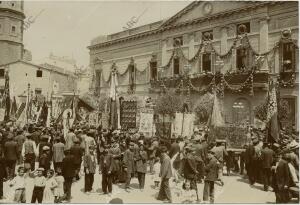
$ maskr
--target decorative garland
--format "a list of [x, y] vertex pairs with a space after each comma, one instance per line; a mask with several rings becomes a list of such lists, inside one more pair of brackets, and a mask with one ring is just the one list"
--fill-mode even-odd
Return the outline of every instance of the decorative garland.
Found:
[[295, 73], [292, 73], [291, 78], [287, 81], [285, 81], [279, 77], [279, 85], [282, 87], [295, 87], [296, 78]]

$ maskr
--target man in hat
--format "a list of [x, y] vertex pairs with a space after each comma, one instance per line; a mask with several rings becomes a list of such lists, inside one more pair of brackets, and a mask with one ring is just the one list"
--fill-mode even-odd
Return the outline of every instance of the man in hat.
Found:
[[262, 169], [263, 177], [264, 187], [264, 191], [268, 191], [268, 189], [271, 184], [271, 178], [272, 174], [271, 172], [271, 168], [274, 162], [275, 152], [270, 148], [270, 144], [268, 143], [264, 143], [264, 147], [261, 153], [262, 166], [263, 170]]
[[16, 143], [17, 141], [18, 149], [18, 154], [19, 158], [18, 160], [18, 164], [21, 164], [23, 162], [22, 155], [21, 155], [23, 143], [25, 142], [26, 138], [24, 134], [23, 135], [23, 131], [22, 129], [18, 129], [17, 132], [17, 136], [15, 138]]
[[219, 169], [219, 175], [218, 173], [219, 181], [220, 181], [222, 185], [224, 185], [223, 178], [223, 174], [224, 158], [228, 156], [228, 154], [225, 148], [224, 142], [222, 141], [217, 141], [216, 144], [216, 146], [211, 149], [213, 150], [211, 150], [214, 154], [215, 158], [217, 159], [220, 164]]
[[5, 142], [4, 147], [4, 156], [6, 160], [6, 169], [8, 178], [11, 179], [14, 177], [16, 162], [18, 158], [18, 146], [17, 142], [14, 141], [13, 138], [14, 137], [12, 133], [9, 133], [7, 137], [7, 142]]
[[55, 172], [58, 168], [61, 168], [61, 166], [64, 156], [64, 145], [61, 141], [61, 139], [57, 138], [54, 141], [53, 148], [52, 146], [53, 158], [53, 163]]
[[120, 172], [120, 163], [121, 151], [119, 147], [119, 145], [113, 137], [112, 141], [112, 145], [110, 149], [109, 148], [109, 153], [111, 154], [113, 158], [112, 165], [112, 171], [111, 175], [112, 175], [113, 182], [115, 185], [118, 181], [118, 179]]
[[68, 150], [72, 147], [74, 143], [74, 138], [75, 140], [76, 136], [74, 133], [74, 129], [72, 128], [70, 128], [68, 133], [66, 134], [65, 141], [66, 141], [65, 145], [65, 149]]
[[92, 147], [90, 146], [94, 147], [96, 146], [96, 142], [94, 138], [95, 132], [92, 130], [88, 131], [88, 132], [85, 138], [85, 154], [89, 154], [90, 153], [89, 148], [90, 147]]
[[64, 178], [64, 184], [65, 200], [68, 202], [70, 202], [71, 196], [71, 189], [73, 181], [73, 179], [75, 175], [75, 171], [76, 167], [74, 162], [74, 158], [69, 149], [64, 151], [65, 158], [63, 159], [62, 166], [62, 175]]
[[44, 173], [46, 176], [47, 171], [50, 169], [51, 163], [50, 149], [51, 148], [47, 146], [43, 146], [43, 151], [39, 159], [39, 166], [40, 168], [44, 168]]
[[252, 186], [255, 182], [254, 168], [255, 169], [253, 162], [253, 158], [255, 153], [254, 144], [252, 143], [257, 143], [258, 140], [257, 140], [255, 136], [252, 136], [251, 139], [252, 140], [249, 145], [245, 151], [245, 166], [249, 180], [249, 181]]
[[194, 144], [196, 160], [198, 174], [197, 179], [201, 184], [204, 174], [204, 164], [206, 157], [206, 153], [207, 151], [201, 142], [201, 138], [196, 138], [195, 141], [195, 146]]
[[95, 147], [94, 146], [90, 146], [89, 149], [89, 153], [84, 156], [84, 163], [85, 181], [85, 188], [84, 186], [85, 193], [89, 194], [93, 189], [94, 177], [94, 176], [96, 169], [97, 162], [96, 161], [96, 157], [94, 153], [95, 149], [94, 151]]
[[190, 181], [191, 187], [191, 188], [196, 190], [197, 192], [197, 200], [199, 200], [197, 186], [197, 177], [198, 173], [197, 168], [197, 158], [195, 155], [195, 149], [192, 144], [189, 144], [186, 148], [186, 155], [183, 160], [183, 170], [184, 178], [189, 181]]
[[72, 146], [70, 150], [71, 154], [74, 158], [75, 170], [75, 179], [78, 181], [80, 179], [79, 174], [81, 166], [82, 160], [82, 158], [84, 154], [84, 147], [83, 149], [80, 145], [80, 143], [79, 139], [75, 139], [74, 141], [74, 145]]
[[168, 147], [164, 146], [160, 148], [161, 158], [161, 165], [160, 174], [159, 174], [161, 178], [161, 184], [157, 199], [158, 200], [167, 201], [165, 202], [172, 203], [172, 198], [170, 189], [169, 184], [169, 180], [172, 176], [172, 167], [171, 160], [167, 153], [167, 148]]
[[103, 173], [102, 174], [102, 189], [104, 194], [111, 194], [112, 192], [112, 180], [113, 162], [113, 155], [109, 153], [109, 147], [108, 145], [104, 145], [104, 149], [103, 153], [100, 157], [100, 165], [99, 174]]
[[31, 172], [32, 171], [34, 171], [35, 167], [35, 161], [37, 154], [37, 147], [35, 142], [32, 138], [31, 134], [27, 133], [25, 134], [26, 138], [25, 142], [23, 144], [21, 154], [24, 159], [24, 163], [30, 165]]
[[289, 193], [288, 188], [291, 184], [292, 180], [291, 177], [287, 160], [288, 156], [283, 152], [281, 152], [279, 157], [279, 161], [275, 169], [274, 182], [274, 190], [276, 198], [276, 203], [288, 203], [289, 201]]
[[129, 143], [129, 147], [124, 153], [123, 158], [123, 162], [124, 170], [126, 173], [125, 191], [129, 192], [131, 178], [135, 172], [135, 167], [134, 152], [135, 150], [133, 141]]
[[206, 202], [207, 202], [209, 199], [210, 203], [214, 203], [214, 182], [218, 180], [218, 176], [219, 168], [218, 161], [214, 156], [215, 153], [213, 151], [209, 151], [208, 154], [208, 163], [205, 168], [205, 179], [203, 195], [203, 201]]

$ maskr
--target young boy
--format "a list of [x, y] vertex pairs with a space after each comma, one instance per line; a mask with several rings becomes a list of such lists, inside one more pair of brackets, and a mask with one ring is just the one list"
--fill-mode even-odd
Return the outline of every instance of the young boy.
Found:
[[90, 146], [89, 149], [89, 154], [86, 154], [84, 158], [84, 162], [85, 180], [85, 191], [88, 195], [92, 190], [94, 180], [94, 176], [96, 168], [96, 158], [94, 154], [94, 146]]
[[38, 168], [37, 171], [36, 175], [34, 179], [34, 187], [32, 195], [31, 203], [36, 203], [36, 199], [38, 202], [38, 203], [42, 203], [43, 195], [44, 190], [46, 182], [46, 179], [43, 174], [44, 170], [44, 168]]
[[25, 182], [25, 171], [24, 167], [20, 166], [18, 169], [18, 175], [11, 181], [9, 185], [12, 187], [13, 186], [15, 190], [14, 198], [14, 202], [19, 203], [26, 203], [26, 199], [25, 188], [26, 187]]

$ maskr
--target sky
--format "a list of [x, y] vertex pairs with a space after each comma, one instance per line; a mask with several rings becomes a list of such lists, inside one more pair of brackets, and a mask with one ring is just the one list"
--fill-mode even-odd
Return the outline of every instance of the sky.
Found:
[[192, 1], [99, 1], [31, 1], [25, 0], [24, 7], [26, 17], [25, 21], [32, 22], [24, 32], [24, 44], [25, 48], [31, 51], [33, 57], [33, 61], [39, 61], [49, 56], [51, 52], [57, 56], [66, 56], [73, 57], [79, 66], [89, 66], [89, 51], [87, 47], [92, 39], [100, 35], [106, 35], [122, 31], [127, 22], [134, 16], [136, 17], [140, 16], [139, 21], [133, 26], [135, 27], [164, 19], [172, 16], [189, 4]]

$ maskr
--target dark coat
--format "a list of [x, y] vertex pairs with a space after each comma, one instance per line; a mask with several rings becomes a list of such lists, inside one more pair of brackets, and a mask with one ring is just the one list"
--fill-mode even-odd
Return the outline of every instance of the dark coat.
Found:
[[180, 150], [180, 145], [179, 147], [178, 143], [175, 142], [171, 144], [169, 155], [171, 159], [176, 153], [178, 153]]
[[123, 159], [123, 163], [125, 168], [127, 168], [127, 173], [133, 173], [135, 172], [135, 168], [134, 153], [132, 152], [128, 149], [124, 152]]
[[188, 154], [184, 159], [183, 165], [183, 169], [184, 177], [187, 179], [194, 179], [196, 176], [197, 172], [197, 168], [196, 159], [192, 154]]
[[265, 147], [262, 151], [261, 160], [262, 158], [262, 167], [265, 168], [271, 168], [274, 161], [274, 158], [275, 152], [271, 149], [267, 147]]
[[76, 164], [74, 162], [74, 157], [72, 155], [68, 155], [63, 159], [62, 166], [62, 174], [64, 177], [65, 178], [70, 178], [75, 176]]
[[5, 159], [4, 158], [0, 156], [0, 179], [6, 178], [6, 172], [5, 167], [6, 167], [5, 163]]
[[275, 177], [275, 189], [278, 190], [284, 190], [284, 186], [286, 185], [287, 186], [291, 185], [292, 181], [288, 165], [287, 161], [283, 159], [281, 159], [278, 163], [277, 168], [276, 166]]
[[100, 165], [102, 173], [103, 174], [108, 174], [108, 172], [112, 172], [113, 170], [113, 158], [111, 154], [107, 154], [105, 155], [101, 155], [100, 158]]
[[18, 150], [18, 146], [17, 142], [11, 140], [6, 142], [5, 141], [4, 148], [4, 156], [6, 160], [17, 160], [18, 158], [19, 151]]
[[50, 169], [51, 163], [51, 158], [48, 154], [44, 153], [40, 156], [39, 161], [39, 167], [42, 167], [46, 170]]
[[92, 155], [90, 154], [88, 154], [84, 156], [84, 168], [90, 172], [88, 173], [95, 173], [96, 169], [96, 157], [94, 154], [95, 160], [94, 162], [92, 159]]
[[206, 176], [205, 180], [208, 181], [216, 181], [218, 178], [218, 173], [219, 167], [217, 159], [214, 157], [212, 157], [209, 161], [205, 168]]
[[72, 146], [70, 150], [72, 156], [73, 154], [74, 158], [74, 163], [78, 165], [79, 163], [80, 165], [82, 161], [82, 157], [84, 154], [84, 148], [83, 148], [79, 145], [76, 144]]
[[141, 153], [137, 156], [136, 167], [136, 171], [142, 173], [146, 173], [147, 171], [147, 155], [146, 151], [141, 151]]
[[244, 158], [245, 156], [244, 160], [245, 158], [245, 164], [250, 164], [252, 163], [255, 152], [254, 146], [253, 145], [249, 145], [245, 151]]
[[168, 179], [172, 177], [172, 167], [170, 158], [167, 154], [163, 154], [162, 159], [160, 173], [160, 177], [163, 179]]

